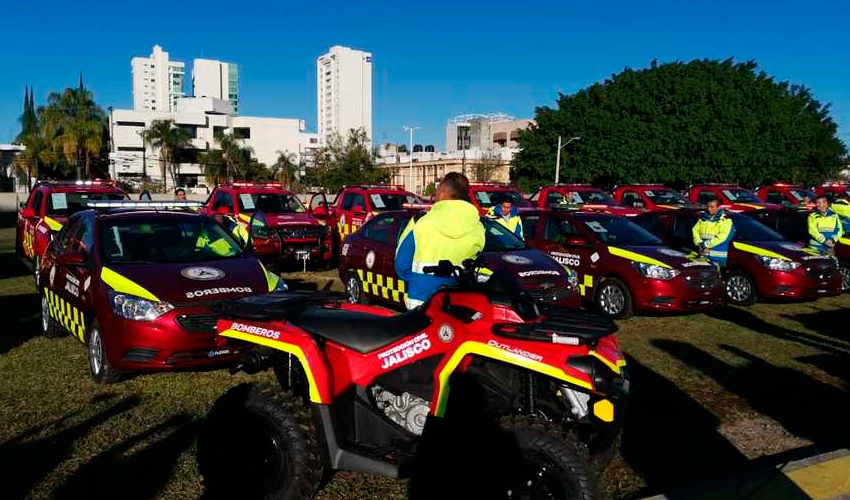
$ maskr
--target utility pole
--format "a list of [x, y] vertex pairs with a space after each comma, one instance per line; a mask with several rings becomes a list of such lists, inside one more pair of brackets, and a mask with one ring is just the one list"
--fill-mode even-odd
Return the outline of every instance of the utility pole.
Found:
[[411, 191], [415, 190], [414, 189], [413, 162], [413, 132], [421, 128], [418, 126], [403, 126], [404, 130], [409, 133], [409, 147], [408, 151], [409, 159], [409, 170], [408, 174], [409, 180], [410, 185], [409, 186]]
[[146, 146], [144, 137], [141, 132], [139, 134], [142, 139], [142, 186], [143, 190], [147, 190], [147, 184], [146, 161]]
[[582, 138], [577, 136], [570, 138], [567, 142], [562, 145], [562, 138], [559, 134], [558, 139], [558, 145], [556, 157], [556, 165], [555, 180], [555, 184], [559, 184], [559, 176], [560, 164], [561, 150], [565, 147], [571, 142], [575, 140], [579, 140]]

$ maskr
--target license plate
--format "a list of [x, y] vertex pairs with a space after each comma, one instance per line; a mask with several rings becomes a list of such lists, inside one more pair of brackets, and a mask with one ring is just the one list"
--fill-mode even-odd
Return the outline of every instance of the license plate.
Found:
[[302, 260], [307, 260], [311, 257], [309, 251], [299, 250], [300, 251], [296, 251], [296, 255], [297, 259]]

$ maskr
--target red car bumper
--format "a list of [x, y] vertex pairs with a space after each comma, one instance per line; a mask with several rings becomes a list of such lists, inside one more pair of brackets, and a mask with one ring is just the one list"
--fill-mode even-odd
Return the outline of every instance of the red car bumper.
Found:
[[837, 270], [812, 274], [807, 273], [803, 267], [791, 272], [767, 271], [756, 277], [757, 290], [760, 297], [770, 299], [814, 300], [820, 297], [840, 295], [841, 291], [841, 277]]
[[681, 313], [709, 310], [723, 305], [725, 288], [722, 280], [715, 273], [711, 276], [699, 277], [688, 274], [682, 274], [671, 280], [661, 280], [645, 278], [629, 286], [632, 292], [635, 309], [639, 311], [665, 311]]
[[165, 371], [219, 368], [231, 365], [240, 359], [242, 346], [218, 336], [215, 330], [216, 315], [208, 309], [198, 308], [178, 308], [151, 322], [124, 319], [110, 312], [99, 319], [109, 361], [118, 371]]

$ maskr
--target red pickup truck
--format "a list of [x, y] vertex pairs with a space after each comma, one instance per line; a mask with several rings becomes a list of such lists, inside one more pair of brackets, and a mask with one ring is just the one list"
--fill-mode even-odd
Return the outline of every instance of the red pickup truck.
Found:
[[763, 209], [776, 209], [781, 208], [781, 205], [767, 203], [758, 198], [751, 190], [745, 189], [735, 184], [699, 184], [691, 187], [688, 194], [691, 203], [700, 205], [704, 205], [709, 201], [715, 199], [719, 200], [722, 206], [729, 211], [735, 213], [745, 212]]
[[554, 208], [572, 206], [585, 210], [590, 210], [619, 216], [632, 217], [644, 212], [637, 208], [623, 206], [616, 201], [607, 193], [588, 184], [556, 184], [542, 187], [528, 199], [539, 208]]

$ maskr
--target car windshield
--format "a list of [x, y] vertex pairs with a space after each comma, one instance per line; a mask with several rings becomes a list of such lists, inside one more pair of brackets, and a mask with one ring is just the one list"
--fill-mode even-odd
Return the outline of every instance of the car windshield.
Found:
[[508, 190], [501, 189], [497, 190], [480, 190], [475, 192], [475, 197], [479, 204], [483, 208], [490, 208], [496, 204], [499, 200], [505, 196], [510, 196], [513, 201], [514, 206], [521, 207], [530, 207], [533, 205], [525, 199], [520, 193], [514, 190]]
[[786, 238], [781, 235], [760, 222], [752, 218], [744, 216], [733, 216], [732, 218], [735, 230], [734, 240], [746, 242], [786, 241]]
[[269, 214], [288, 213], [301, 213], [306, 211], [302, 203], [295, 195], [286, 193], [239, 193], [238, 198], [239, 208], [241, 213], [252, 213], [259, 210]]
[[489, 252], [495, 252], [524, 249], [525, 245], [523, 241], [498, 222], [486, 217], [481, 219], [485, 229], [485, 242], [484, 251]]
[[673, 189], [665, 188], [654, 188], [645, 190], [644, 193], [654, 204], [688, 205], [688, 201], [681, 195]]
[[414, 201], [410, 201], [411, 198], [415, 199], [415, 196], [408, 193], [407, 194], [399, 193], [370, 193], [369, 196], [373, 212], [375, 211], [402, 210], [405, 203], [417, 203]]
[[161, 263], [194, 262], [240, 257], [244, 256], [244, 251], [221, 225], [217, 224], [212, 218], [196, 216], [183, 218], [150, 218], [126, 220], [103, 220], [100, 225], [100, 250], [102, 261], [109, 263]]
[[807, 197], [813, 203], [816, 197], [813, 191], [805, 189], [792, 189], [789, 191], [793, 197], [800, 202], [803, 202]]
[[616, 203], [611, 197], [600, 190], [587, 190], [583, 191], [567, 191], [564, 193], [553, 192], [546, 198], [554, 200], [557, 198], [557, 203], [564, 204], [598, 204], [610, 206], [616, 205]]
[[722, 190], [722, 191], [726, 198], [727, 198], [732, 202], [740, 202], [761, 203], [761, 200], [756, 197], [752, 192], [745, 189], [739, 188], [726, 188]]
[[82, 192], [51, 192], [49, 199], [49, 205], [48, 214], [68, 216], [88, 208], [87, 203], [90, 201], [126, 200], [125, 196], [120, 193], [104, 193]]
[[633, 222], [622, 218], [610, 216], [584, 215], [577, 215], [577, 217], [584, 225], [589, 230], [602, 242], [609, 245], [628, 246], [647, 246], [662, 245], [661, 240]]

